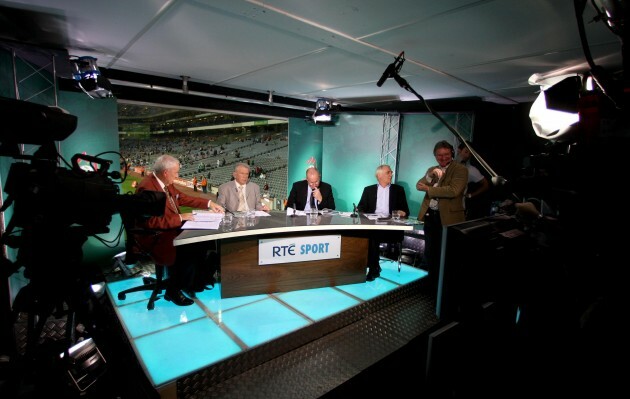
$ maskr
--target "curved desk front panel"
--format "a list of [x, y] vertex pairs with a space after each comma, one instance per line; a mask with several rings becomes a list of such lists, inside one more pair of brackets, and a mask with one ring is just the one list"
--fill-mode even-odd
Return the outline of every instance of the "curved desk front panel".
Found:
[[[412, 225], [387, 221], [375, 221], [362, 217], [352, 218], [335, 215], [321, 215], [315, 218], [308, 216], [300, 216], [290, 217], [281, 212], [272, 212], [269, 216], [257, 217], [247, 223], [246, 218], [234, 218], [232, 231], [226, 231], [222, 226], [217, 230], [185, 230], [174, 241], [175, 246], [212, 241], [220, 242], [221, 297], [226, 298], [247, 295], [264, 294], [365, 282], [369, 238], [384, 241], [402, 241], [404, 231], [413, 229]], [[295, 262], [267, 265], [259, 265], [259, 239], [326, 236], [332, 234], [341, 235], [341, 253], [339, 258], [301, 262]]]

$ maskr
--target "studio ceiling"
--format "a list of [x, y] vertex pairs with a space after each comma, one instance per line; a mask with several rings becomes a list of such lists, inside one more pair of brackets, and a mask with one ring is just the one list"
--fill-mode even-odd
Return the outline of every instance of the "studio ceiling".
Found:
[[[31, 0], [0, 3], [3, 8], [1, 38], [61, 47], [71, 55], [96, 57], [101, 68], [175, 79], [187, 76], [193, 82], [263, 94], [273, 91], [274, 96], [310, 101], [325, 97], [347, 107], [374, 108], [382, 104], [419, 99], [411, 92], [404, 90], [391, 78], [378, 88], [376, 83], [387, 66], [403, 51], [406, 59], [399, 73], [419, 95], [428, 100], [476, 97], [486, 101], [511, 104], [533, 101], [540, 87], [527, 83], [533, 74], [549, 75], [589, 71], [581, 42], [573, 0], [321, 0], [317, 1], [283, 0], [256, 1], [252, 0]], [[621, 41], [602, 21], [591, 21], [597, 13], [589, 1], [583, 13], [589, 49], [596, 63], [612, 73], [621, 71]], [[7, 9], [19, 9], [40, 17], [29, 21], [7, 16]]]

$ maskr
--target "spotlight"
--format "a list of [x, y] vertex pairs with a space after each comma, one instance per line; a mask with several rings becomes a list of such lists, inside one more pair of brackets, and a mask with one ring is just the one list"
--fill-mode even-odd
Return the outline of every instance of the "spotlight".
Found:
[[534, 82], [542, 87], [539, 95], [532, 105], [529, 115], [536, 135], [542, 138], [555, 141], [563, 141], [568, 139], [572, 139], [576, 131], [579, 120], [578, 104], [579, 92], [581, 85], [581, 77], [573, 75], [566, 75], [547, 79], [539, 80], [537, 76], [530, 77], [530, 85]]
[[313, 114], [313, 120], [315, 123], [320, 122], [331, 122], [332, 117], [331, 114], [332, 102], [328, 99], [321, 98], [317, 100], [315, 110]]
[[70, 58], [73, 70], [73, 79], [79, 88], [85, 92], [90, 98], [109, 98], [113, 96], [110, 82], [105, 78], [101, 74], [96, 63], [97, 59], [89, 56], [78, 57], [74, 56]]
[[83, 393], [105, 373], [107, 368], [105, 359], [97, 347], [91, 337], [78, 343], [70, 348], [65, 352], [60, 353], [59, 357], [65, 365], [68, 378], [72, 381], [77, 390]]

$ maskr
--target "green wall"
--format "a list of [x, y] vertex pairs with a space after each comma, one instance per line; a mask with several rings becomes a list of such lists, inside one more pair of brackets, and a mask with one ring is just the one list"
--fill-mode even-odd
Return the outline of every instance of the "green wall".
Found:
[[[352, 211], [353, 205], [358, 203], [364, 187], [376, 183], [375, 170], [380, 164], [383, 121], [383, 114], [365, 115], [341, 114], [337, 123], [333, 126], [316, 126], [312, 123], [301, 120], [289, 120], [289, 166], [288, 182], [289, 188], [294, 181], [304, 179], [304, 170], [308, 166], [306, 162], [312, 155], [318, 160], [318, 166], [322, 172], [322, 180], [332, 185], [337, 211]], [[441, 140], [447, 140], [457, 148], [458, 140], [450, 130], [433, 115], [428, 114], [402, 114], [399, 129], [399, 143], [397, 167], [395, 169], [394, 182], [404, 187], [412, 216], [417, 216], [424, 195], [415, 189], [415, 185], [429, 167], [437, 163], [432, 153], [435, 143]], [[440, 115], [447, 123], [467, 139], [471, 138], [472, 120], [471, 115], [456, 113]], [[321, 154], [321, 164], [319, 160], [317, 154]]]
[[322, 126], [313, 124], [302, 119], [294, 118], [289, 118], [289, 135], [288, 139], [289, 145], [288, 150], [287, 195], [288, 197], [293, 182], [305, 179], [306, 170], [312, 165], [317, 167], [322, 173], [322, 180], [326, 181], [324, 176], [324, 172], [322, 158], [323, 147], [322, 134]]

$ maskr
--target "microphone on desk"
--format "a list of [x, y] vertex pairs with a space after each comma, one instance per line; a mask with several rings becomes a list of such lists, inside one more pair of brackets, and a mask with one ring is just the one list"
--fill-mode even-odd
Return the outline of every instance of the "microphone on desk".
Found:
[[353, 203], [353, 214], [352, 212], [351, 217], [354, 217], [352, 218], [358, 217], [357, 211], [357, 207], [355, 203]]
[[295, 217], [296, 215], [296, 205], [294, 201], [293, 206], [293, 214], [289, 217]]

